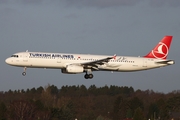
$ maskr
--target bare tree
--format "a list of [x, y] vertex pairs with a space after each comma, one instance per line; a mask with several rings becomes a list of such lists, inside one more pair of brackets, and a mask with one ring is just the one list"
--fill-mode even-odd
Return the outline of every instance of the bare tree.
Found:
[[35, 118], [36, 109], [35, 108], [34, 104], [30, 102], [22, 100], [17, 100], [19, 101], [14, 101], [10, 104], [9, 109], [9, 119], [16, 120], [31, 120]]

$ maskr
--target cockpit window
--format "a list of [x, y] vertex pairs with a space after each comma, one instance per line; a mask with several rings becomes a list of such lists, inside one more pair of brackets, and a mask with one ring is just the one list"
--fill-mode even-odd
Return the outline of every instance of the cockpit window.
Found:
[[14, 57], [18, 58], [18, 55], [13, 55], [10, 57]]

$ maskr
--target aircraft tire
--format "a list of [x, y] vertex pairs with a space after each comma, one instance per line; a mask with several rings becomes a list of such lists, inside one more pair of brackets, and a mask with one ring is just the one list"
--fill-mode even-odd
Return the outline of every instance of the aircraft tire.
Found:
[[22, 75], [25, 76], [26, 74], [26, 72], [23, 72]]
[[87, 75], [86, 73], [84, 76], [85, 79], [88, 79], [89, 77], [88, 73]]
[[93, 78], [93, 74], [89, 74], [88, 76], [91, 80]]

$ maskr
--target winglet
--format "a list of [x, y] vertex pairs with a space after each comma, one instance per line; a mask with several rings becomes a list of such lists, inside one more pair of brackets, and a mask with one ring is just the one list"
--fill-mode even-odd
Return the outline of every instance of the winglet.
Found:
[[118, 55], [114, 54], [114, 56], [112, 58], [116, 59], [116, 56]]

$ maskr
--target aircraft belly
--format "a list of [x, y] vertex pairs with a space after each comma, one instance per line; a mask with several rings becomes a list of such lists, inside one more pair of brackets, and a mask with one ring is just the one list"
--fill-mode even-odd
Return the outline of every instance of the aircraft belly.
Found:
[[119, 67], [118, 71], [135, 71], [139, 69], [139, 66], [138, 65], [134, 65], [130, 64], [131, 65], [123, 65], [120, 67]]
[[118, 64], [106, 64], [98, 66], [98, 69], [105, 70], [113, 71], [111, 70], [116, 71], [119, 69], [120, 65]]
[[55, 60], [49, 59], [29, 59], [28, 62], [22, 64], [22, 66], [30, 67], [34, 68], [38, 67], [36, 68], [61, 68], [61, 64], [58, 64], [56, 60], [54, 59]]

